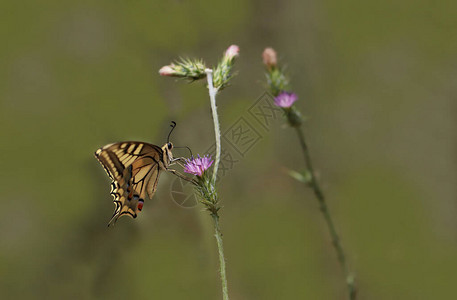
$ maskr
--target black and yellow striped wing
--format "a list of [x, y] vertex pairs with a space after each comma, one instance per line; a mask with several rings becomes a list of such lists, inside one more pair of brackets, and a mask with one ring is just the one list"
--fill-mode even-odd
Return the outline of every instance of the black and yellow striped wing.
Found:
[[159, 147], [151, 144], [140, 142], [121, 142], [107, 145], [99, 149], [95, 153], [96, 157], [105, 169], [107, 173], [112, 180], [111, 189], [111, 193], [114, 197], [115, 211], [108, 225], [114, 224], [120, 216], [127, 215], [136, 218], [138, 213], [142, 210], [145, 198], [152, 198], [156, 190], [157, 185], [160, 172], [163, 170], [163, 150]]

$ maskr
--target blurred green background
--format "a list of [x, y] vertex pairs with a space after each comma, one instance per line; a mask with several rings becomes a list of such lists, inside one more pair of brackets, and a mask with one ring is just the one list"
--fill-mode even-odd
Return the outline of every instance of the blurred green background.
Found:
[[[315, 164], [359, 288], [359, 299], [455, 299], [457, 277], [455, 119], [455, 104], [457, 69], [457, 1], [239, 1], [13, 1], [2, 2], [0, 32], [4, 39], [0, 50], [1, 148], [0, 289], [3, 299], [220, 299], [220, 286], [216, 248], [209, 218], [200, 207], [184, 208], [176, 204], [170, 193], [173, 175], [163, 173], [157, 193], [136, 220], [122, 218], [113, 229], [105, 227], [114, 209], [108, 178], [92, 154], [97, 148], [114, 141], [139, 140], [163, 145], [172, 119], [178, 123], [172, 142], [192, 147], [194, 153], [204, 153], [213, 141], [209, 103], [203, 82], [189, 84], [158, 76], [158, 69], [179, 56], [200, 57], [213, 66], [229, 44], [239, 44], [241, 53], [235, 67], [239, 74], [218, 98], [222, 130], [229, 129], [264, 94], [264, 78], [260, 55], [266, 45], [277, 49], [301, 100], [296, 104], [307, 117], [306, 131]], [[220, 214], [227, 260], [229, 290], [232, 299], [346, 299], [346, 289], [328, 233], [312, 192], [284, 174], [285, 168], [302, 169], [303, 161], [295, 134], [279, 119], [267, 129], [257, 127], [262, 138], [220, 181], [220, 193], [224, 207]], [[176, 149], [175, 155], [188, 155]]]

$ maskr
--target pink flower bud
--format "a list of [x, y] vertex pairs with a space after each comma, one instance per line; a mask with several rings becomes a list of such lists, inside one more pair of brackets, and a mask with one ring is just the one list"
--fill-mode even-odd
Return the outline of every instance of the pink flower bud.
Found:
[[269, 68], [274, 67], [276, 67], [277, 63], [277, 56], [276, 51], [272, 48], [265, 48], [265, 49], [262, 54], [263, 63]]
[[225, 55], [228, 59], [232, 59], [238, 56], [239, 54], [239, 47], [236, 45], [232, 45], [226, 50]]
[[166, 65], [168, 66], [164, 66], [159, 70], [159, 74], [162, 76], [173, 76], [175, 74], [175, 70], [173, 68], [174, 65]]

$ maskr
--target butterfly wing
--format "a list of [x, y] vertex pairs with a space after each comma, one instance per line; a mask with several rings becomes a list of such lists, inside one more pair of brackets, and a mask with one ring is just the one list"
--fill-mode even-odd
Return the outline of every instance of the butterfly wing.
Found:
[[121, 142], [107, 145], [99, 149], [95, 153], [96, 157], [105, 169], [107, 173], [112, 180], [111, 189], [111, 193], [114, 198], [115, 210], [109, 225], [115, 223], [120, 216], [127, 215], [136, 218], [137, 214], [141, 211], [146, 198], [152, 198], [156, 190], [157, 185], [160, 172], [164, 167], [163, 160], [163, 151], [160, 147], [150, 144], [139, 142]]

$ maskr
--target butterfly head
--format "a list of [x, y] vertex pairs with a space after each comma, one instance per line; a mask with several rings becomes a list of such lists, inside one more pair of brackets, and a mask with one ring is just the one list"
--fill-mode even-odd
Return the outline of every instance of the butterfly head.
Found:
[[162, 148], [164, 157], [164, 161], [168, 163], [170, 163], [173, 158], [172, 152], [171, 151], [173, 148], [173, 144], [171, 142], [167, 142]]

